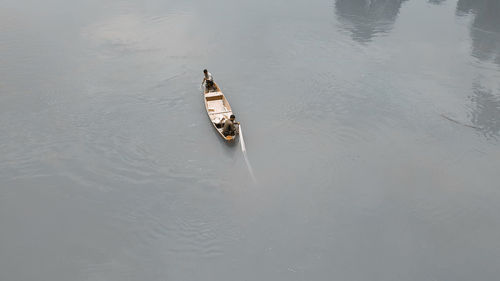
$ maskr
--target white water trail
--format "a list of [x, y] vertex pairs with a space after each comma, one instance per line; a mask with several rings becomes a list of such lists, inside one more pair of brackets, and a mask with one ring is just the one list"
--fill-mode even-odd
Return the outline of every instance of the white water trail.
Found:
[[239, 131], [241, 148], [249, 173], [254, 183], [258, 182], [257, 181], [254, 174], [252, 167], [248, 159], [247, 153], [246, 152], [246, 148], [242, 131], [241, 123], [239, 126]]

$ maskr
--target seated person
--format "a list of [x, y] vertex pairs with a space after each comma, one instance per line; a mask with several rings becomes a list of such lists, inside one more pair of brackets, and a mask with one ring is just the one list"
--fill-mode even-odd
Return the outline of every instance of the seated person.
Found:
[[229, 120], [226, 120], [224, 124], [222, 132], [224, 136], [234, 136], [236, 133], [236, 128], [234, 124], [239, 124], [239, 122], [235, 122], [235, 115], [231, 115]]

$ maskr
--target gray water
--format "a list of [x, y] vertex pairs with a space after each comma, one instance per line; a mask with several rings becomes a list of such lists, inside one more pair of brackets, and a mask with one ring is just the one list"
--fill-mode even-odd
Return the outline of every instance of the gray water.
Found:
[[[108, 1], [2, 0], [0, 8], [0, 281], [108, 280], [436, 280], [498, 280], [500, 272], [500, 0], [430, 0], [204, 1], [114, 0]], [[256, 178], [254, 183], [238, 144], [229, 146], [221, 141], [207, 119], [199, 87], [203, 68], [208, 68], [227, 96], [244, 130], [248, 158]]]

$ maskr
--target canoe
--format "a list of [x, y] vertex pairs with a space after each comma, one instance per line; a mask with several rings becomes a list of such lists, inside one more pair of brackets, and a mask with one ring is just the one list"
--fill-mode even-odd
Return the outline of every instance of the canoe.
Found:
[[224, 140], [228, 142], [232, 142], [236, 138], [238, 134], [238, 129], [234, 136], [224, 136], [222, 132], [223, 128], [223, 124], [225, 120], [228, 120], [233, 113], [229, 104], [229, 103], [217, 84], [214, 82], [215, 89], [209, 90], [204, 86], [204, 100], [206, 111], [210, 120], [212, 124], [219, 134]]

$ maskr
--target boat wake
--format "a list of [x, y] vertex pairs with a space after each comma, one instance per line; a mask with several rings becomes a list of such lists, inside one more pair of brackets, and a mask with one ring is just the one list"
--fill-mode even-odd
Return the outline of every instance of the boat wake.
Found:
[[243, 136], [241, 124], [239, 126], [239, 131], [241, 148], [244, 158], [246, 164], [250, 175], [254, 183], [258, 182], [257, 181], [254, 174], [252, 167], [250, 163], [247, 155], [246, 148]]

